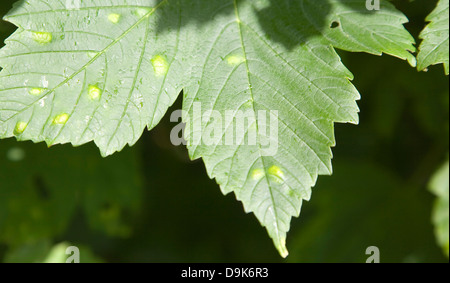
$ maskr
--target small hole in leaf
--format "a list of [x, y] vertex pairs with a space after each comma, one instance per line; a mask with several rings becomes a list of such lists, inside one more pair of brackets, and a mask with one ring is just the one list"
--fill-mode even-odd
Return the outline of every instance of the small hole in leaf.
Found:
[[340, 26], [340, 23], [337, 21], [333, 21], [330, 26], [330, 28], [334, 29]]

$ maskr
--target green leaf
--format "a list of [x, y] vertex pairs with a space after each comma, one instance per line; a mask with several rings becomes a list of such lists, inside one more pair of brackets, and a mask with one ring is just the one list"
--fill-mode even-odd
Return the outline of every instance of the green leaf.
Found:
[[[299, 215], [302, 200], [307, 200], [319, 174], [331, 174], [331, 146], [335, 145], [333, 122], [358, 123], [357, 91], [350, 82], [353, 76], [343, 65], [333, 46], [350, 51], [361, 51], [379, 55], [384, 53], [406, 59], [414, 66], [414, 40], [402, 25], [408, 20], [388, 2], [382, 1], [381, 11], [367, 11], [364, 1], [345, 0], [251, 1], [238, 0], [152, 1], [126, 0], [82, 1], [78, 9], [68, 10], [61, 1], [31, 1], [19, 3], [5, 18], [20, 27], [0, 53], [0, 64], [4, 69], [0, 75], [0, 137], [17, 137], [21, 140], [45, 141], [49, 144], [68, 143], [79, 145], [93, 140], [105, 156], [136, 142], [145, 127], [152, 128], [157, 124], [179, 93], [183, 89], [183, 119], [186, 124], [185, 134], [191, 157], [204, 159], [209, 176], [216, 179], [224, 194], [234, 192], [247, 212], [253, 212], [268, 232], [283, 257], [287, 255], [285, 243], [291, 217]], [[232, 135], [242, 112], [246, 118], [239, 131]]]
[[421, 33], [420, 37], [423, 41], [420, 46], [418, 57], [418, 70], [425, 70], [428, 66], [442, 63], [444, 64], [445, 72], [448, 76], [449, 72], [449, 0], [439, 0], [438, 4], [434, 11], [426, 18], [426, 21], [430, 22]]
[[[405, 18], [385, 2], [381, 13], [368, 14], [363, 3], [356, 4], [352, 1], [277, 1], [275, 5], [261, 7], [254, 3], [236, 1], [232, 4], [235, 11], [234, 24], [228, 24], [234, 20], [227, 18], [215, 30], [202, 32], [209, 38], [205, 47], [210, 51], [203, 64], [204, 73], [209, 73], [201, 77], [200, 84], [185, 90], [184, 109], [193, 119], [186, 119], [188, 147], [192, 158], [203, 157], [210, 177], [216, 179], [224, 193], [234, 192], [238, 200], [242, 201], [247, 212], [253, 212], [268, 231], [281, 255], [287, 256], [285, 241], [291, 217], [299, 215], [302, 200], [309, 200], [311, 192], [319, 174], [331, 174], [331, 146], [335, 145], [333, 122], [358, 123], [358, 108], [355, 102], [360, 96], [348, 80], [353, 76], [342, 64], [327, 38], [332, 38], [339, 47], [376, 53], [392, 52], [400, 57], [407, 57], [413, 62], [411, 54], [406, 56], [404, 48], [401, 53], [391, 48], [390, 36], [384, 27], [380, 29], [373, 22], [391, 23], [395, 30], [399, 30], [399, 37], [404, 39], [404, 47], [413, 50], [411, 36], [399, 27]], [[215, 146], [197, 145], [194, 106], [195, 101], [201, 101], [202, 110], [216, 110], [221, 113], [243, 111], [248, 111], [255, 122], [245, 128], [245, 132], [251, 131], [252, 127], [259, 128], [261, 120], [258, 111], [278, 111], [277, 121], [279, 133], [275, 142], [278, 147], [276, 154], [267, 154], [267, 141], [273, 141], [270, 130], [258, 131], [257, 146], [241, 144], [235, 146], [221, 145]], [[366, 32], [380, 36], [377, 45], [370, 44], [371, 39], [366, 39]], [[225, 123], [226, 132], [231, 134], [238, 125]], [[201, 129], [216, 128], [218, 121], [203, 124]], [[352, 19], [351, 15], [345, 15], [344, 10], [358, 16], [358, 11], [367, 15]], [[330, 27], [338, 18], [342, 25], [334, 31]], [[327, 19], [321, 13], [327, 9], [331, 12]], [[349, 42], [357, 40], [361, 43], [352, 45]], [[361, 24], [367, 28], [359, 32]], [[227, 58], [241, 58], [241, 60], [227, 60]], [[365, 44], [372, 47], [364, 49]]]
[[430, 191], [438, 197], [435, 204], [433, 215], [433, 222], [435, 226], [435, 233], [438, 244], [440, 245], [448, 258], [449, 255], [449, 161], [436, 172], [429, 184]]
[[0, 76], [0, 101], [1, 105], [0, 120], [0, 136], [5, 137], [16, 136], [21, 140], [45, 141], [50, 145], [69, 142], [76, 146], [94, 140], [105, 157], [123, 148], [127, 143], [131, 145], [137, 141], [146, 125], [150, 128], [155, 126], [178, 95], [181, 68], [172, 68], [170, 73], [166, 75], [164, 67], [171, 65], [177, 49], [175, 45], [168, 47], [169, 43], [178, 40], [175, 33], [160, 39], [154, 31], [156, 23], [155, 11], [165, 2], [150, 1], [145, 7], [138, 1], [81, 1], [80, 8], [68, 9], [65, 1], [33, 1], [21, 2], [4, 18], [20, 27], [7, 41], [7, 45], [0, 53], [0, 62], [4, 69]]
[[[380, 10], [375, 12], [367, 10], [365, 1], [346, 0], [342, 1], [334, 0], [330, 1], [329, 9], [324, 3], [328, 1], [316, 1], [308, 0], [301, 6], [304, 10], [303, 15], [334, 47], [345, 50], [355, 52], [365, 52], [377, 55], [387, 54], [407, 60], [412, 66], [416, 66], [416, 59], [412, 53], [416, 51], [413, 45], [414, 41], [410, 34], [404, 29], [403, 24], [408, 23], [408, 18], [394, 9], [394, 5], [382, 0]], [[325, 28], [321, 26], [321, 22], [328, 24]]]

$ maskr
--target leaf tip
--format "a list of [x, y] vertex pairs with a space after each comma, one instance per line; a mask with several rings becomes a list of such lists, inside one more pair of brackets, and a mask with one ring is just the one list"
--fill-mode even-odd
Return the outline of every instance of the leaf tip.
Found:
[[417, 67], [417, 60], [415, 56], [408, 56], [407, 60], [410, 65], [414, 68]]
[[281, 238], [279, 243], [277, 244], [277, 248], [280, 254], [283, 258], [286, 258], [289, 254], [289, 253], [286, 247], [286, 240], [283, 236], [283, 238]]

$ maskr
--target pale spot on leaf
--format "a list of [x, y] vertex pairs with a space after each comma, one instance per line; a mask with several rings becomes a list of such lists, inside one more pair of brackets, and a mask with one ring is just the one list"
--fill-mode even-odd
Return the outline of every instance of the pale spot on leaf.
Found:
[[99, 100], [102, 94], [102, 92], [98, 87], [94, 85], [90, 85], [88, 89], [88, 94], [90, 99], [93, 100]]
[[153, 66], [154, 71], [157, 77], [161, 77], [166, 75], [169, 67], [167, 61], [164, 57], [160, 55], [156, 55], [151, 61]]
[[108, 20], [113, 23], [116, 24], [120, 21], [121, 15], [114, 13], [112, 13], [108, 15]]
[[66, 124], [69, 118], [69, 115], [67, 113], [63, 113], [58, 115], [54, 118], [53, 123], [55, 124], [62, 125]]
[[264, 170], [260, 169], [255, 169], [254, 171], [253, 169], [251, 176], [252, 174], [252, 179], [256, 181], [260, 180], [261, 178], [265, 176], [265, 174]]
[[280, 182], [284, 181], [284, 173], [281, 169], [281, 168], [275, 165], [274, 165], [269, 168], [268, 173], [271, 176], [276, 178], [274, 179], [278, 182]]
[[33, 40], [41, 44], [47, 44], [51, 42], [53, 38], [51, 33], [49, 32], [33, 32], [32, 35]]
[[227, 63], [232, 66], [236, 66], [242, 64], [244, 61], [245, 63], [245, 58], [243, 56], [237, 55], [231, 55], [226, 58]]
[[136, 11], [136, 15], [139, 17], [149, 16], [150, 14], [150, 12], [151, 10], [147, 8], [138, 8]]
[[15, 135], [19, 135], [23, 133], [27, 127], [29, 125], [25, 122], [21, 121], [17, 123], [14, 129], [14, 133]]
[[36, 96], [38, 96], [42, 94], [44, 90], [45, 89], [39, 88], [33, 88], [29, 90], [29, 94]]

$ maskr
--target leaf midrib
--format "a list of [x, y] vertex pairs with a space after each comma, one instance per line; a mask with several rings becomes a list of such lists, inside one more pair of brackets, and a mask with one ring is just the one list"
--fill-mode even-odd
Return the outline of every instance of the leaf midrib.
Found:
[[[253, 90], [251, 82], [249, 65], [248, 64], [248, 60], [242, 31], [241, 20], [239, 14], [238, 6], [237, 4], [237, 0], [233, 0], [235, 14], [239, 32], [242, 49], [245, 61], [244, 61], [247, 73], [248, 86], [252, 104], [253, 111], [256, 117], [256, 111], [255, 106]], [[282, 243], [281, 242], [281, 238], [279, 232], [279, 221], [280, 221], [275, 203], [275, 201], [270, 183], [267, 174], [264, 174], [264, 179], [265, 177], [270, 197], [272, 206], [272, 213], [275, 219], [275, 232], [277, 236], [277, 241], [281, 248]], [[262, 153], [261, 144], [258, 140], [258, 150], [260, 159], [265, 172], [267, 172], [267, 167], [264, 160]], [[256, 132], [259, 140], [259, 126], [257, 122], [256, 122]], [[233, 159], [232, 161], [230, 166], [233, 166]], [[228, 185], [228, 181], [231, 179], [228, 179], [227, 183]], [[269, 206], [268, 210], [271, 208]], [[255, 116], [255, 122], [256, 118]]]

